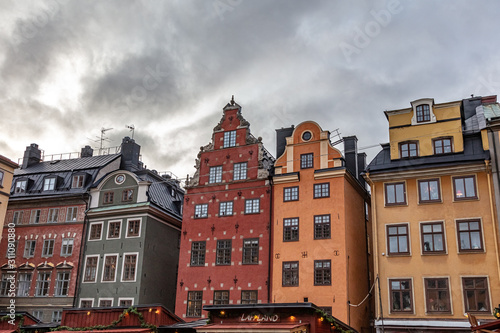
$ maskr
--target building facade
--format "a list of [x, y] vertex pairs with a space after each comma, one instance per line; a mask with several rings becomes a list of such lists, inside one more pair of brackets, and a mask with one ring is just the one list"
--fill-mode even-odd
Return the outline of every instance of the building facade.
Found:
[[7, 210], [7, 206], [10, 195], [10, 190], [12, 183], [13, 178], [14, 170], [19, 167], [16, 163], [5, 157], [0, 154], [0, 228], [2, 228], [4, 224], [4, 221]]
[[182, 214], [183, 192], [178, 181], [167, 175], [161, 176], [155, 172], [143, 168], [138, 159], [140, 148], [133, 139], [125, 138], [122, 144], [123, 163], [121, 169], [110, 173], [103, 179], [94, 185], [90, 192], [91, 201], [88, 213], [88, 223], [85, 236], [84, 258], [81, 264], [80, 284], [78, 290], [78, 306], [82, 308], [126, 306], [159, 303], [173, 310], [175, 302], [176, 268], [178, 261]]
[[[92, 156], [92, 150], [88, 146], [82, 150], [81, 158], [63, 160], [43, 161], [41, 151], [35, 143], [26, 148], [21, 168], [15, 170], [5, 222], [15, 224], [14, 232], [8, 232], [8, 225], [4, 225], [0, 247], [0, 257], [5, 258], [1, 267], [0, 306], [10, 305], [10, 277], [15, 276], [16, 285], [15, 302], [17, 311], [26, 311], [45, 322], [60, 322], [63, 307], [73, 307], [76, 294], [76, 285], [86, 210], [90, 199], [87, 192], [93, 182], [120, 166], [120, 155]], [[8, 241], [7, 236], [14, 233], [15, 242]]]
[[470, 330], [470, 325], [463, 313], [471, 313], [481, 320], [493, 319], [493, 310], [500, 301], [498, 231], [495, 215], [495, 200], [492, 182], [489, 148], [483, 115], [478, 108], [482, 103], [479, 97], [458, 101], [436, 104], [433, 99], [422, 99], [411, 102], [411, 107], [385, 112], [389, 125], [390, 143], [382, 145], [382, 150], [368, 166], [365, 177], [370, 183], [372, 194], [373, 233], [375, 272], [380, 286], [375, 289], [376, 311], [375, 326], [378, 331], [392, 332], [409, 331], [421, 332], [444, 331], [465, 332]]
[[253, 137], [250, 132], [249, 123], [243, 118], [240, 106], [233, 100], [223, 108], [223, 116], [220, 122], [214, 129], [211, 143], [201, 148], [196, 161], [196, 173], [188, 183], [185, 197], [175, 312], [180, 317], [187, 321], [206, 318], [207, 313], [201, 309], [203, 305], [265, 303], [269, 302], [269, 259], [271, 186], [268, 178], [273, 159], [264, 147], [260, 139]]
[[364, 180], [360, 175], [365, 165], [365, 153], [358, 154], [356, 137], [344, 137], [345, 157], [331, 145], [329, 132], [323, 130], [316, 122], [308, 121], [294, 127], [277, 130], [277, 157], [273, 179], [273, 196], [272, 251], [273, 255], [272, 276], [272, 302], [279, 303], [313, 302], [330, 314], [360, 331], [369, 329], [369, 319], [371, 308], [369, 300], [359, 307], [350, 307], [348, 303], [359, 304], [368, 293], [371, 284], [369, 270], [368, 231], [370, 227], [366, 208], [371, 204]]

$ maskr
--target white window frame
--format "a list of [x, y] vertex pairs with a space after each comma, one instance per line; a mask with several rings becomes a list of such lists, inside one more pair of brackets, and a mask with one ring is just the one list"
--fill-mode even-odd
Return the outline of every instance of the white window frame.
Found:
[[233, 166], [233, 180], [236, 181], [242, 180], [246, 180], [248, 176], [248, 162], [241, 162], [239, 163], [235, 163]]
[[[59, 218], [59, 216], [60, 208], [50, 208], [48, 212], [47, 221], [47, 223], [57, 223]], [[54, 212], [58, 212], [57, 213], [55, 221], [51, 220], [50, 217], [54, 215]]]
[[48, 177], [44, 179], [43, 187], [43, 191], [54, 191], [56, 186], [56, 177]]
[[[30, 271], [22, 271], [18, 272], [17, 279], [16, 293], [16, 297], [29, 297], [29, 296], [31, 289], [31, 285], [33, 281], [34, 273], [34, 271]], [[27, 291], [27, 295], [19, 295], [19, 292], [21, 291], [21, 287], [20, 289], [19, 285], [22, 281], [23, 283], [23, 285], [27, 286], [27, 290], [23, 289], [25, 291]], [[20, 280], [20, 275], [22, 274], [31, 274], [31, 277], [28, 282], [28, 280]]]
[[33, 316], [41, 321], [42, 321], [43, 317], [43, 310], [33, 310], [32, 314]]
[[[110, 254], [105, 254], [103, 259], [102, 266], [103, 264], [101, 275], [101, 283], [115, 283], [117, 279], [118, 268], [119, 260], [119, 254], [117, 253], [112, 253]], [[106, 262], [106, 258], [109, 257], [113, 257], [111, 256], [116, 256], [116, 262], [117, 268], [116, 266], [115, 271], [114, 280], [110, 281], [112, 280], [108, 281], [104, 280], [104, 275]]]
[[[36, 246], [37, 240], [32, 240], [30, 239], [25, 241], [25, 245], [23, 253], [23, 258], [33, 258], [35, 256], [36, 250]], [[27, 257], [26, 253], [28, 242], [31, 244], [32, 243], [36, 244], [35, 245], [34, 248], [33, 255], [28, 255]], [[31, 249], [31, 246], [30, 247]]]
[[233, 131], [228, 131], [224, 132], [223, 141], [223, 148], [228, 148], [237, 146], [236, 145], [236, 130], [231, 130]]
[[[60, 271], [56, 271], [56, 276], [54, 288], [54, 296], [57, 297], [68, 297], [70, 292], [71, 284], [70, 286], [71, 276], [71, 270], [58, 270]], [[61, 274], [65, 274], [63, 273], [68, 273], [69, 275], [67, 282], [68, 284], [66, 294], [58, 294], [58, 287], [60, 287], [59, 282], [60, 284], [59, 275]]]
[[79, 302], [79, 308], [82, 308], [82, 301], [91, 301], [91, 305], [92, 303], [91, 307], [95, 306], [94, 305], [94, 298], [81, 298]]
[[[55, 239], [44, 239], [43, 242], [42, 249], [42, 253], [41, 257], [44, 258], [48, 258], [53, 256], [54, 255]], [[51, 248], [51, 253], [49, 254], [45, 254], [45, 251]], [[47, 242], [48, 244], [52, 243], [52, 246], [50, 247], [46, 247]]]
[[120, 297], [118, 298], [118, 302], [117, 306], [121, 306], [120, 303], [122, 300], [125, 301], [132, 301], [131, 307], [132, 306], [134, 305], [134, 297]]
[[[77, 222], [78, 220], [78, 207], [76, 206], [72, 206], [74, 207], [67, 207], [66, 214], [66, 222]], [[73, 220], [69, 220], [69, 215], [70, 210], [73, 211], [77, 210], [76, 211], [75, 219]]]
[[[141, 237], [143, 222], [142, 217], [137, 217], [139, 218], [131, 218], [127, 219], [126, 228], [127, 228], [125, 232], [125, 238], [139, 238]], [[128, 235], [129, 221], [139, 220], [140, 221], [138, 235], [134, 235], [130, 236]]]
[[23, 217], [24, 215], [24, 211], [22, 210], [18, 210], [20, 211], [14, 211], [13, 214], [12, 222], [16, 225], [18, 225], [22, 224]]
[[[130, 282], [136, 282], [139, 263], [139, 252], [127, 252], [122, 254], [122, 268], [120, 277], [120, 281], [125, 283]], [[128, 255], [136, 255], [136, 265], [134, 275], [134, 279], [132, 280], [124, 280], [123, 277], [124, 270], [125, 264], [125, 256]]]
[[22, 180], [17, 180], [15, 186], [14, 193], [26, 193], [27, 191], [27, 185], [28, 183], [26, 179]]
[[[54, 310], [56, 311], [52, 311], [52, 318], [51, 322], [60, 323], [61, 323], [62, 317], [62, 310]], [[55, 314], [58, 314], [57, 319], [60, 319], [58, 320], [54, 321], [55, 317]]]
[[29, 224], [38, 224], [40, 223], [41, 215], [41, 210], [39, 209], [32, 209], [30, 213], [30, 217]]
[[[86, 255], [85, 257], [83, 274], [82, 275], [82, 283], [95, 283], [97, 282], [99, 267], [100, 255], [96, 254], [97, 255]], [[93, 281], [85, 281], [85, 274], [87, 266], [87, 259], [91, 257], [97, 257], [96, 270], [95, 276]]]
[[[72, 255], [73, 254], [74, 244], [74, 238], [63, 238], [62, 241], [61, 247], [61, 251], [60, 256], [63, 257], [67, 257]], [[67, 242], [71, 241], [71, 247], [72, 245], [71, 253], [63, 253], [63, 251], [65, 244], [65, 240], [69, 241]], [[66, 244], [66, 248], [68, 245], [69, 244]]]
[[[88, 241], [101, 241], [102, 239], [104, 229], [103, 222], [92, 222], [89, 224], [89, 228]], [[98, 239], [91, 239], [91, 230], [93, 225], [96, 225], [99, 224], [101, 225], [101, 231], [100, 238]]]
[[[85, 175], [81, 174], [79, 175], [73, 175], [72, 180], [72, 188], [83, 188], [85, 180]], [[80, 183], [80, 179], [81, 179], [82, 186], [78, 186], [79, 183]], [[77, 185], [77, 186], [73, 186], [75, 185], [75, 180]]]
[[[50, 292], [51, 281], [53, 274], [52, 275], [52, 270], [39, 270], [37, 272], [35, 284], [35, 291], [34, 296], [37, 297], [48, 297]], [[41, 283], [49, 281], [48, 282], [47, 294], [43, 295], [39, 295], [39, 275], [42, 274], [47, 274], [48, 272], [49, 276], [48, 280], [40, 280]]]
[[[108, 221], [106, 233], [106, 240], [117, 240], [121, 239], [121, 234], [123, 229], [122, 228], [122, 220], [112, 220]], [[110, 238], [109, 235], [110, 224], [113, 223], [118, 223], [116, 222], [120, 223], [120, 231], [118, 237], [114, 238]], [[128, 226], [127, 224], [127, 228], [128, 230]]]
[[[219, 216], [232, 216], [234, 213], [234, 202], [232, 201], [222, 201], [224, 202], [219, 202]], [[228, 205], [229, 203], [230, 208], [229, 210]], [[224, 209], [223, 207], [224, 205]]]
[[[208, 216], [208, 204], [197, 204], [195, 205], [194, 218], [196, 219], [207, 218]], [[203, 207], [206, 207], [206, 213], [204, 216], [203, 213]], [[199, 208], [200, 212], [199, 217], [196, 212], [198, 209], [199, 206]]]
[[99, 298], [98, 301], [98, 307], [101, 307], [100, 303], [102, 302], [100, 301], [107, 301], [111, 300], [111, 304], [110, 307], [113, 307], [114, 298], [110, 297], [105, 297], [103, 298]]
[[[244, 214], [256, 214], [260, 213], [260, 198], [254, 198], [252, 199], [246, 199], [245, 202]], [[251, 211], [247, 211], [247, 202], [248, 202], [251, 201]], [[257, 201], [258, 203], [258, 207], [257, 211], [254, 211], [254, 202]]]
[[214, 166], [209, 168], [209, 179], [208, 183], [211, 184], [222, 183], [223, 167], [222, 165], [217, 165], [219, 166]]

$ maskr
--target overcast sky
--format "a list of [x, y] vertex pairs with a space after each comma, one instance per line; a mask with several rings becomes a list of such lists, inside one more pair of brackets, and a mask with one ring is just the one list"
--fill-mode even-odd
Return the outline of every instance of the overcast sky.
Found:
[[[267, 149], [275, 155], [275, 129], [310, 120], [318, 122], [323, 129], [332, 131], [338, 128], [341, 136], [358, 135], [358, 147], [368, 147], [388, 141], [388, 127], [383, 110], [410, 107], [410, 101], [425, 97], [435, 98], [436, 103], [458, 100], [475, 95], [500, 94], [499, 27], [500, 1], [397, 1], [215, 0], [143, 1], [0, 1], [0, 153], [17, 162], [29, 143], [37, 143], [46, 155], [79, 151], [85, 145], [97, 146], [101, 128], [114, 128], [106, 132], [105, 146], [118, 146], [124, 136], [131, 134], [125, 125], [135, 125], [135, 139], [141, 145], [142, 161], [150, 168], [160, 171], [171, 171], [181, 178], [194, 173], [194, 161], [201, 145], [209, 143], [213, 128], [222, 117], [222, 109], [234, 94], [255, 137], [261, 136]], [[380, 149], [374, 146], [365, 150], [370, 161]]]

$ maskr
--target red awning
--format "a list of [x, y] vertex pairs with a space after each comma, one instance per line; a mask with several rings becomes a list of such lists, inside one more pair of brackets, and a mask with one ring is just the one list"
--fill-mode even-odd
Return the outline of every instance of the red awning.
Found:
[[[99, 330], [79, 331], [69, 331], [65, 330], [61, 331], [58, 331], [58, 333], [97, 333], [101, 332], [112, 333], [148, 333], [153, 332], [153, 330], [145, 328], [126, 328], [122, 329], [117, 329]], [[3, 333], [3, 331], [0, 331], [0, 333]], [[10, 332], [12, 331], [7, 331]]]
[[275, 323], [277, 324], [269, 323], [258, 323], [252, 324], [248, 323], [238, 324], [234, 324], [211, 324], [194, 328], [199, 332], [208, 332], [212, 333], [219, 332], [231, 332], [246, 331], [250, 330], [254, 332], [291, 332], [310, 331], [306, 328], [310, 325], [308, 324], [287, 324]]

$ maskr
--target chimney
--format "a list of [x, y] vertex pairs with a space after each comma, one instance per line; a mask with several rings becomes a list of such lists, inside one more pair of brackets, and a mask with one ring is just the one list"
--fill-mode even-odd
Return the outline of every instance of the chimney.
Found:
[[142, 164], [139, 160], [140, 154], [140, 145], [136, 144], [134, 139], [132, 139], [129, 137], [124, 137], [122, 141], [121, 148], [122, 161], [121, 162], [121, 168], [126, 170], [133, 171], [137, 171], [142, 169]]
[[294, 125], [291, 125], [291, 127], [287, 128], [276, 129], [277, 138], [276, 143], [276, 158], [280, 157], [284, 152], [285, 151], [286, 143], [286, 137], [290, 137], [293, 133], [294, 129]]
[[81, 149], [81, 156], [82, 158], [87, 157], [92, 157], [93, 155], [93, 149], [89, 146], [87, 145]]
[[32, 165], [37, 164], [41, 162], [41, 151], [42, 150], [38, 149], [38, 145], [34, 143], [33, 142], [30, 146], [26, 147], [26, 149], [24, 155], [22, 166], [23, 169], [25, 169]]
[[344, 142], [344, 151], [346, 167], [349, 172], [356, 178], [358, 178], [358, 163], [357, 156], [358, 158], [357, 147], [357, 141], [358, 141], [356, 136], [349, 136], [343, 138]]
[[362, 185], [362, 186], [366, 191], [366, 182], [364, 178], [361, 174], [361, 173], [365, 171], [367, 165], [366, 164], [366, 153], [362, 152], [364, 153], [359, 153], [357, 154], [358, 166], [358, 173], [357, 178]]

